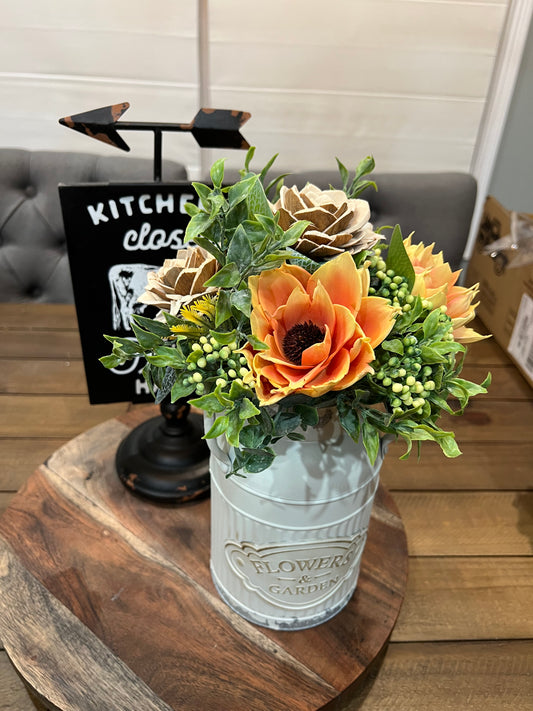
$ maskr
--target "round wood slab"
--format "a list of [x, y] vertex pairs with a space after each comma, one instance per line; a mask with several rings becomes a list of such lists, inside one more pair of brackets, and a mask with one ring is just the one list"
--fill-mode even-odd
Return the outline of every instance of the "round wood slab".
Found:
[[151, 406], [101, 424], [67, 443], [33, 474], [0, 519], [0, 639], [21, 676], [50, 708], [66, 711], [198, 710], [229, 711], [298, 711], [331, 708], [348, 695], [387, 642], [398, 615], [405, 591], [407, 572], [407, 548], [403, 524], [390, 494], [380, 485], [375, 502], [357, 590], [346, 608], [330, 621], [306, 631], [276, 632], [248, 623], [229, 609], [217, 595], [209, 574], [209, 499], [173, 506], [145, 501], [132, 495], [120, 483], [113, 467], [118, 444], [137, 424], [158, 412]]

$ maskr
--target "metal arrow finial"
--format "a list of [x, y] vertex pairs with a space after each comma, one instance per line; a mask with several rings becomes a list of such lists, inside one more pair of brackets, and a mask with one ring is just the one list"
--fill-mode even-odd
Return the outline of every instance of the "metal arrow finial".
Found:
[[190, 123], [173, 124], [169, 123], [132, 122], [118, 121], [130, 105], [127, 101], [59, 119], [59, 123], [101, 141], [126, 151], [131, 150], [118, 133], [119, 130], [142, 131], [152, 131], [154, 135], [154, 180], [161, 181], [161, 153], [163, 132], [191, 132], [200, 147], [205, 148], [248, 149], [250, 145], [239, 132], [240, 127], [250, 118], [251, 114], [247, 112], [222, 109], [201, 108]]

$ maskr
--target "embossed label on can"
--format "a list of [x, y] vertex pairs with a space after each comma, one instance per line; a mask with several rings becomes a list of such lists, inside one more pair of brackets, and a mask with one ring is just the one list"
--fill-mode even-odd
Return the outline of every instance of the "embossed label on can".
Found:
[[366, 530], [358, 532], [351, 538], [341, 538], [319, 541], [281, 545], [255, 546], [246, 542], [226, 541], [225, 552], [230, 567], [242, 580], [247, 588], [255, 592], [268, 602], [288, 608], [296, 609], [306, 607], [321, 602], [331, 596], [356, 571], [366, 538]]

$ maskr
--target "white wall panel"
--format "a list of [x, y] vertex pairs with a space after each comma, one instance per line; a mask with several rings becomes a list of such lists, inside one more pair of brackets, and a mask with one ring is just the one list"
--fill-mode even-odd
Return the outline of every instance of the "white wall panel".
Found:
[[[211, 3], [211, 75], [213, 104], [252, 111], [252, 118], [243, 131], [263, 158], [280, 150], [279, 166], [300, 169], [321, 167], [326, 156], [343, 155], [354, 161], [372, 151], [381, 170], [468, 170], [482, 114], [507, 5], [506, 1], [416, 0], [340, 0], [327, 4], [321, 2], [272, 0], [268, 3], [252, 3], [240, 0]], [[240, 158], [231, 155], [230, 165], [238, 164]]]
[[[155, 4], [132, 0], [55, 0], [43, 3], [39, 0], [20, 0], [15, 3], [3, 4], [0, 25], [0, 125], [3, 146], [80, 151], [111, 155], [119, 154], [118, 150], [59, 126], [59, 117], [129, 100], [131, 107], [123, 119], [130, 120], [183, 122], [191, 120], [198, 109], [197, 35], [196, 4], [185, 0], [160, 0]], [[199, 150], [191, 135], [166, 134], [163, 139], [163, 155], [196, 166], [199, 161]], [[150, 157], [153, 153], [152, 134], [128, 132], [125, 138], [135, 156]]]

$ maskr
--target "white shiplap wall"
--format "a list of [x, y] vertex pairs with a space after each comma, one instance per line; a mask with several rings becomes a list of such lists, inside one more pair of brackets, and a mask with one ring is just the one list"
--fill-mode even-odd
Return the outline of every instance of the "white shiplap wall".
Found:
[[[242, 132], [258, 148], [256, 166], [279, 151], [278, 168], [304, 169], [334, 166], [334, 155], [351, 165], [368, 152], [374, 154], [380, 171], [469, 170], [508, 0], [267, 0], [212, 0], [208, 3], [211, 106], [252, 111], [252, 118]], [[154, 4], [133, 0], [52, 0], [19, 0], [15, 3], [3, 2], [0, 20], [0, 143], [7, 146], [92, 151], [108, 154], [114, 150], [57, 125], [60, 116], [125, 100], [133, 104], [124, 119], [188, 121], [198, 109], [197, 3], [190, 0], [158, 0]], [[184, 161], [194, 174], [198, 172], [199, 152], [190, 136], [164, 137], [164, 156]], [[135, 155], [151, 155], [151, 139], [148, 135], [129, 133], [126, 138]], [[232, 152], [228, 164], [240, 168], [243, 155]]]
[[[129, 101], [131, 106], [123, 120], [190, 121], [197, 110], [198, 80], [196, 3], [185, 0], [158, 0], [154, 4], [135, 0], [51, 0], [18, 0], [9, 3], [2, 0], [0, 22], [0, 145], [36, 149], [68, 150], [112, 154], [117, 150], [60, 126], [57, 122], [60, 117], [110, 104]], [[199, 150], [189, 135], [167, 134], [163, 140], [164, 156], [192, 164], [198, 163]], [[135, 156], [152, 156], [152, 134], [129, 133], [125, 138]]]
[[335, 167], [334, 156], [339, 156], [350, 166], [367, 153], [373, 153], [380, 171], [465, 170], [469, 168], [508, 2], [495, 0], [335, 0], [331, 2], [300, 0], [271, 0], [267, 3], [230, 0], [210, 3], [212, 103], [250, 110], [254, 117], [245, 134], [258, 148], [259, 163], [279, 150], [278, 166], [297, 169]]

